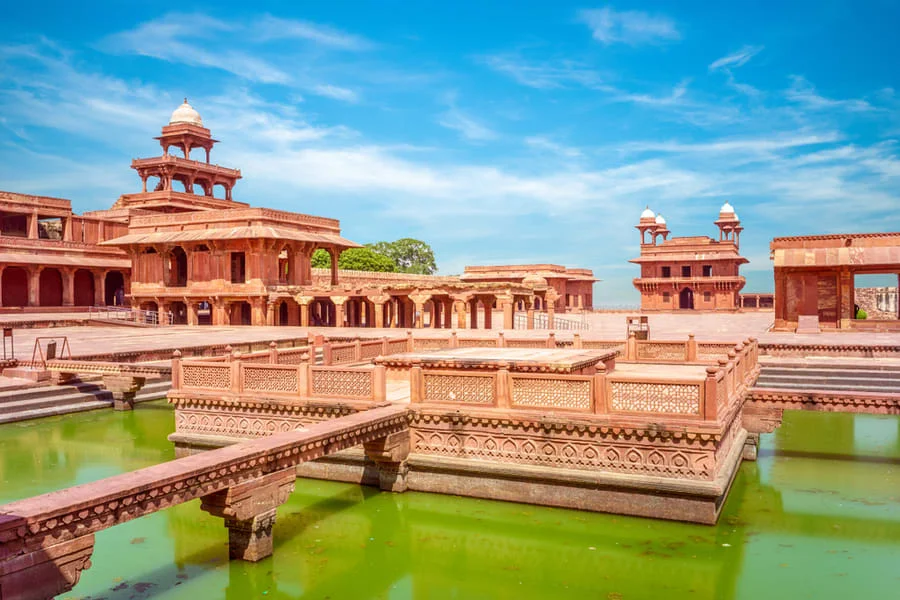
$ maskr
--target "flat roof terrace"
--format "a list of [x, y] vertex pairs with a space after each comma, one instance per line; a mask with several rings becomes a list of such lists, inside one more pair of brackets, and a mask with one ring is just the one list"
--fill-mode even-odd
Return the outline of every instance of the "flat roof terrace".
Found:
[[555, 373], [566, 374], [593, 374], [598, 363], [602, 362], [612, 367], [617, 351], [597, 351], [554, 349], [468, 347], [425, 352], [402, 353], [379, 358], [375, 362], [393, 369], [409, 368], [416, 366], [427, 368], [474, 370], [493, 370], [506, 369], [512, 372]]

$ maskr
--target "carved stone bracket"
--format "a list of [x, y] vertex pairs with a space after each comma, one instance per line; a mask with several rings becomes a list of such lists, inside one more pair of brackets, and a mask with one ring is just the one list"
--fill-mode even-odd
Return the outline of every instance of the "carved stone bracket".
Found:
[[215, 516], [224, 518], [229, 534], [229, 558], [256, 562], [271, 555], [273, 550], [272, 531], [275, 521], [277, 507], [285, 502], [293, 490], [296, 477], [296, 469], [287, 469], [202, 497], [201, 509]]
[[27, 600], [51, 598], [71, 590], [78, 583], [82, 571], [91, 567], [90, 559], [94, 545], [94, 535], [90, 534], [47, 547], [41, 548], [0, 564], [0, 598]]
[[364, 444], [365, 452], [368, 458], [375, 462], [379, 476], [379, 488], [385, 491], [404, 492], [407, 488], [407, 481], [408, 467], [407, 460], [410, 450], [410, 437], [409, 430], [400, 431]]

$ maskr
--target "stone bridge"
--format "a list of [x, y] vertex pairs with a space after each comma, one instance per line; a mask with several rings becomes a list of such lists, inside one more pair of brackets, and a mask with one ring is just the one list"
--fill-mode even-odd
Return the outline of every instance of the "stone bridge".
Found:
[[82, 374], [101, 375], [103, 385], [113, 396], [115, 410], [132, 410], [136, 393], [144, 386], [147, 379], [158, 379], [170, 377], [172, 372], [171, 365], [153, 365], [100, 361], [66, 359], [64, 360], [48, 360], [45, 367], [50, 373], [55, 383], [67, 383]]
[[74, 588], [82, 570], [90, 567], [95, 532], [200, 497], [203, 510], [223, 518], [229, 533], [230, 557], [255, 562], [272, 554], [272, 531], [277, 507], [286, 500], [294, 486], [297, 465], [361, 444], [378, 467], [382, 489], [394, 491], [405, 490], [406, 460], [409, 449], [407, 408], [387, 405], [312, 425], [304, 430], [291, 431], [210, 451], [124, 474], [0, 506], [0, 600], [25, 600], [50, 598]]

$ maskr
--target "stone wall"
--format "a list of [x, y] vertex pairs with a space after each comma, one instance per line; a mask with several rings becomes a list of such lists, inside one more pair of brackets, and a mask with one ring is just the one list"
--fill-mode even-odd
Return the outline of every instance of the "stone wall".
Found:
[[869, 287], [855, 289], [855, 303], [859, 305], [868, 314], [868, 319], [885, 320], [894, 320], [898, 318], [898, 287]]

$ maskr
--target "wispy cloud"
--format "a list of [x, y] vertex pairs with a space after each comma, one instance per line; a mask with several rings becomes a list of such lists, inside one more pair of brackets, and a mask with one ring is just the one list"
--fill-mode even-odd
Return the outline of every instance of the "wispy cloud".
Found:
[[347, 102], [354, 103], [359, 101], [359, 97], [357, 93], [352, 90], [328, 84], [316, 84], [311, 89], [315, 94]]
[[522, 85], [538, 89], [555, 89], [576, 86], [596, 89], [602, 87], [603, 78], [600, 73], [577, 61], [571, 60], [541, 61], [529, 61], [515, 54], [499, 54], [480, 57], [479, 61], [495, 71], [508, 76]]
[[560, 144], [544, 136], [530, 136], [525, 138], [525, 143], [529, 146], [536, 149], [547, 151], [569, 158], [576, 158], [582, 156], [582, 152], [576, 148]]
[[722, 69], [732, 69], [740, 67], [748, 62], [764, 48], [761, 46], [745, 46], [738, 51], [720, 58], [711, 63], [708, 68], [710, 72]]
[[785, 97], [789, 100], [801, 105], [810, 110], [827, 110], [838, 109], [853, 112], [869, 112], [877, 109], [865, 99], [849, 99], [841, 100], [833, 99], [820, 95], [812, 84], [804, 76], [791, 76], [791, 86], [785, 92]]
[[473, 118], [454, 106], [441, 114], [438, 119], [438, 124], [449, 129], [457, 131], [466, 139], [472, 141], [486, 141], [495, 139], [498, 137], [497, 133], [482, 123]]
[[266, 15], [253, 23], [251, 27], [251, 35], [261, 41], [288, 39], [300, 39], [310, 41], [320, 45], [336, 49], [356, 51], [370, 50], [374, 47], [373, 43], [363, 37], [345, 32], [338, 29], [308, 21], [284, 19]]
[[581, 10], [578, 14], [578, 19], [590, 27], [594, 39], [606, 45], [617, 43], [623, 43], [631, 45], [652, 44], [679, 40], [681, 36], [674, 21], [667, 17], [655, 15], [640, 11], [617, 11], [608, 6], [600, 9]]

